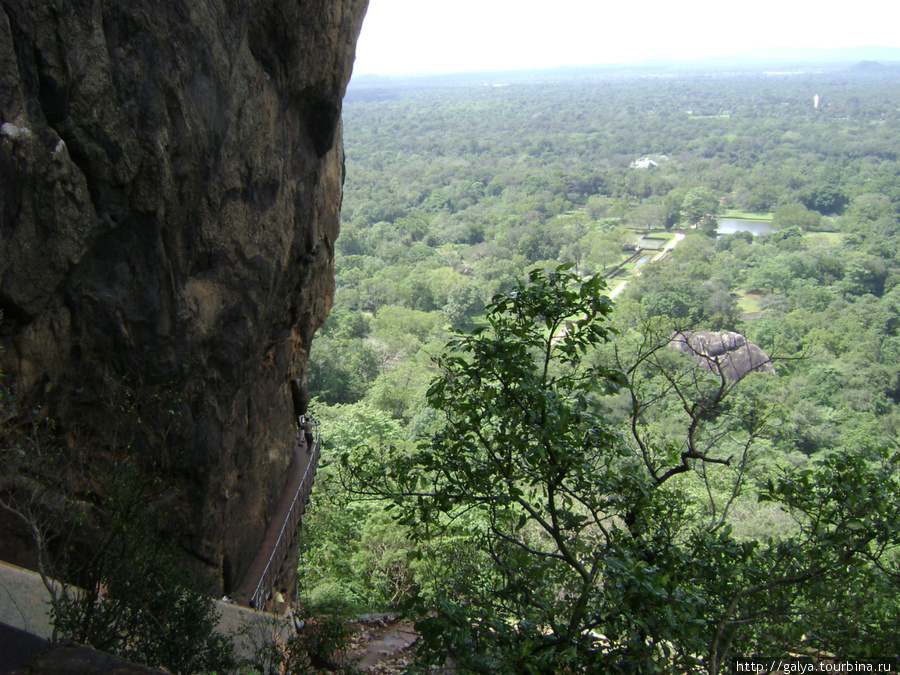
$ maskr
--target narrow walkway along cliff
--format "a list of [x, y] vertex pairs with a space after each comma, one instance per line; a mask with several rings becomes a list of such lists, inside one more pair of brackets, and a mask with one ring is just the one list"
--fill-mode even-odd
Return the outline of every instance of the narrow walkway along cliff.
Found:
[[[304, 377], [312, 334], [327, 316], [333, 296], [333, 249], [338, 230], [343, 173], [340, 112], [367, 0], [181, 0], [155, 4], [140, 0], [0, 0], [0, 362], [17, 411], [30, 410], [50, 421], [66, 447], [101, 457], [127, 455], [162, 476], [168, 521], [189, 566], [203, 575], [215, 593], [233, 593], [247, 574], [290, 477], [295, 421], [289, 383]], [[0, 552], [20, 564], [30, 562], [27, 541]], [[108, 476], [86, 476], [90, 489], [101, 489]], [[0, 518], [0, 528], [16, 530], [8, 515]]]
[[317, 438], [310, 448], [302, 444], [298, 433], [287, 481], [277, 508], [267, 529], [261, 546], [234, 596], [237, 601], [257, 609], [264, 609], [277, 590], [275, 584], [285, 566], [295, 567], [297, 563], [296, 556], [291, 556], [291, 552], [296, 550], [296, 537], [298, 528], [307, 503], [314, 480], [320, 453], [320, 444]]

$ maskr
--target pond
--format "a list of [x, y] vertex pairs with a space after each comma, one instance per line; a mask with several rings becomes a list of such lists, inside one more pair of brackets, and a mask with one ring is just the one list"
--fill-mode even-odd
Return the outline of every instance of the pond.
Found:
[[643, 255], [640, 259], [636, 261], [635, 266], [639, 266], [647, 262], [652, 259], [653, 255], [651, 254], [645, 254], [647, 255]]
[[720, 219], [718, 222], [717, 235], [730, 234], [742, 231], [752, 232], [753, 236], [768, 233], [774, 231], [771, 223], [764, 221], [725, 219]]

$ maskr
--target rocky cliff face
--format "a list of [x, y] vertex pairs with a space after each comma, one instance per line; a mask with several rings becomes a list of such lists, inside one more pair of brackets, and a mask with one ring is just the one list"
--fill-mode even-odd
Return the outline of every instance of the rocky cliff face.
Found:
[[[280, 492], [295, 430], [289, 382], [304, 375], [312, 334], [329, 313], [333, 287], [333, 245], [337, 235], [343, 173], [340, 110], [368, 0], [0, 0], [0, 298], [3, 369], [14, 383], [19, 406], [36, 407], [88, 447], [151, 456], [164, 473], [180, 544], [221, 592], [238, 584], [257, 548]], [[126, 440], [114, 411], [125, 407], [143, 415]]]

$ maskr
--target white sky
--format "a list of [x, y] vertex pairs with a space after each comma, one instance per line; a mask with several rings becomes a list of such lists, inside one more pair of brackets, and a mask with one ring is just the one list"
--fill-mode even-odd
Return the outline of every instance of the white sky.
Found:
[[636, 62], [651, 59], [677, 59], [729, 55], [757, 48], [900, 46], [900, 2], [893, 0], [691, 0], [371, 0], [358, 45], [354, 74], [436, 73]]

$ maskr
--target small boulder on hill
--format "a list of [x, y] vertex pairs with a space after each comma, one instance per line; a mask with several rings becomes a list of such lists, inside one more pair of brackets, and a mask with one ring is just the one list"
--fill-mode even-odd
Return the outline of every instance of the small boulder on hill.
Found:
[[739, 333], [726, 331], [720, 332], [702, 330], [677, 332], [673, 335], [669, 346], [695, 356], [701, 366], [715, 373], [723, 373], [729, 381], [738, 381], [751, 371], [760, 372], [776, 373], [770, 357], [758, 346]]

